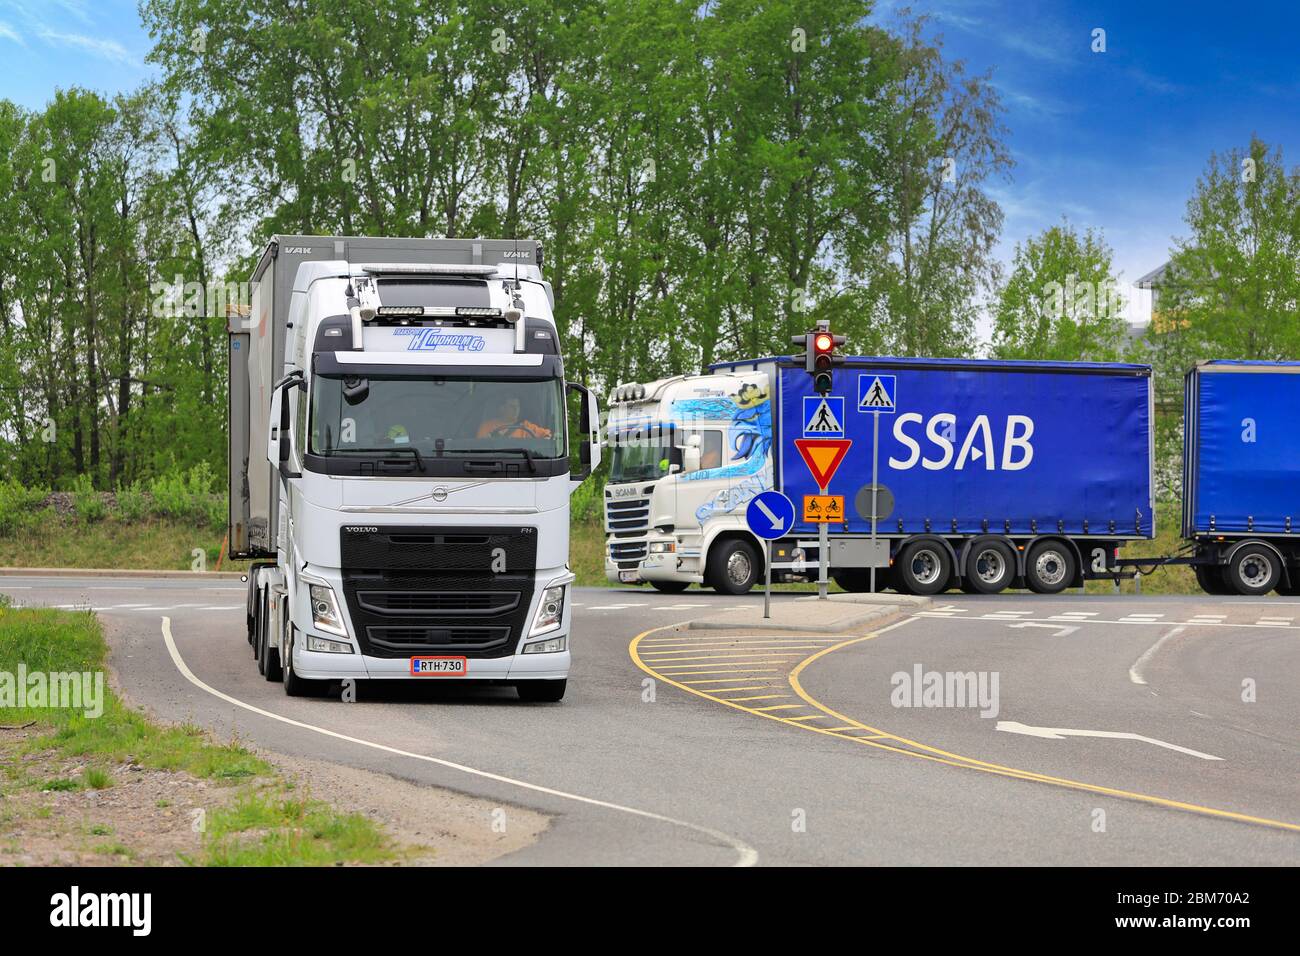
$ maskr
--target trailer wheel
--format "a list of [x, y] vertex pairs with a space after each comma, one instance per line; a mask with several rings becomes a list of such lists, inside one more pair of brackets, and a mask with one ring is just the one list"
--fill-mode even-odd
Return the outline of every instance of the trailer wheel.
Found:
[[689, 582], [671, 581], [650, 581], [652, 588], [661, 593], [670, 594], [679, 594], [685, 591], [689, 586]]
[[952, 564], [947, 551], [941, 544], [933, 541], [920, 541], [906, 546], [895, 566], [896, 575], [901, 591], [918, 595], [932, 595], [945, 590], [952, 575]]
[[1037, 593], [1048, 594], [1056, 594], [1065, 590], [1075, 578], [1076, 571], [1074, 556], [1069, 546], [1063, 542], [1051, 540], [1038, 543], [1031, 548], [1027, 557], [1025, 579], [1030, 588]]
[[1014, 554], [1009, 546], [999, 540], [987, 540], [976, 544], [970, 548], [965, 571], [965, 581], [976, 593], [991, 594], [998, 593], [1010, 586], [1016, 574], [1016, 563]]
[[709, 584], [720, 593], [739, 595], [747, 594], [757, 581], [761, 568], [755, 549], [742, 539], [732, 538], [715, 544], [710, 550], [707, 563]]
[[532, 680], [521, 681], [516, 684], [517, 693], [521, 700], [528, 702], [558, 702], [562, 700], [565, 694], [567, 686], [567, 679]]
[[1218, 596], [1230, 595], [1236, 592], [1226, 584], [1223, 575], [1224, 567], [1216, 565], [1195, 565], [1194, 570], [1197, 582], [1203, 592], [1209, 595]]
[[1224, 580], [1240, 595], [1261, 595], [1273, 590], [1281, 580], [1281, 567], [1276, 554], [1264, 546], [1258, 545], [1246, 545], [1234, 553], [1231, 562], [1225, 567]]

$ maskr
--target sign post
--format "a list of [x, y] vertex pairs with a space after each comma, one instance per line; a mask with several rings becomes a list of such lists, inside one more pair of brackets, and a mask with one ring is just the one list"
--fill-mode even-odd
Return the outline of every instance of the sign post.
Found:
[[792, 528], [795, 521], [795, 509], [791, 500], [780, 491], [764, 491], [751, 500], [746, 511], [746, 521], [751, 532], [766, 542], [765, 569], [764, 619], [770, 619], [770, 607], [773, 547], [772, 541], [786, 535]]
[[[871, 498], [871, 526], [870, 537], [873, 555], [877, 547], [878, 503], [879, 484], [878, 479], [879, 431], [881, 414], [895, 414], [897, 394], [896, 375], [859, 374], [858, 383], [858, 411], [872, 413], [873, 422], [872, 475]], [[871, 564], [869, 589], [872, 594], [876, 592], [876, 566]]]
[[[830, 482], [852, 444], [852, 440], [844, 438], [834, 439], [803, 438], [795, 440], [795, 444], [817, 485], [821, 497], [827, 496]], [[819, 525], [818, 546], [819, 550], [818, 595], [821, 600], [827, 599], [827, 583], [829, 556], [828, 522], [822, 520]], [[844, 512], [841, 505], [841, 519]]]

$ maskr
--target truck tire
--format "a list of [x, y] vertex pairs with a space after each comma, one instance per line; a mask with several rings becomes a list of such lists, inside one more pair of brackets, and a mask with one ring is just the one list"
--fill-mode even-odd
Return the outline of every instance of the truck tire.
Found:
[[919, 595], [931, 595], [944, 591], [947, 587], [952, 574], [952, 562], [946, 547], [935, 541], [919, 541], [906, 546], [894, 567], [896, 584], [901, 592]]
[[744, 595], [750, 591], [759, 578], [762, 568], [756, 551], [750, 544], [742, 539], [730, 538], [714, 544], [710, 551], [707, 563], [707, 578], [709, 585], [721, 593], [733, 595]]
[[288, 645], [281, 661], [282, 685], [286, 695], [292, 697], [313, 696], [319, 692], [324, 682], [299, 678], [293, 667], [293, 648], [295, 641], [296, 631], [291, 628], [287, 639]]
[[1230, 595], [1236, 592], [1225, 583], [1223, 574], [1224, 570], [1223, 566], [1203, 564], [1193, 566], [1197, 582], [1203, 592], [1209, 595], [1218, 596]]
[[1238, 595], [1258, 596], [1273, 590], [1282, 579], [1281, 563], [1276, 553], [1262, 545], [1245, 545], [1233, 553], [1231, 560], [1224, 570], [1224, 579]]
[[264, 591], [259, 590], [256, 607], [255, 636], [253, 648], [253, 655], [257, 665], [259, 674], [265, 674], [266, 618], [266, 596]]
[[282, 678], [282, 674], [278, 649], [274, 649], [269, 646], [269, 630], [270, 612], [269, 595], [268, 593], [266, 611], [261, 643], [262, 655], [259, 661], [259, 669], [268, 682], [279, 682]]
[[689, 582], [669, 581], [650, 581], [652, 588], [661, 593], [670, 594], [679, 594], [685, 591], [689, 586]]
[[517, 693], [521, 700], [528, 702], [558, 702], [562, 700], [565, 694], [567, 686], [567, 679], [558, 680], [533, 680], [521, 681], [516, 684]]
[[1012, 549], [1002, 541], [993, 538], [975, 542], [968, 552], [964, 579], [976, 593], [996, 594], [1010, 586], [1016, 575], [1016, 561]]
[[1025, 578], [1028, 585], [1034, 592], [1044, 594], [1056, 594], [1062, 592], [1073, 582], [1076, 572], [1075, 559], [1072, 549], [1063, 541], [1050, 540], [1037, 543], [1030, 549], [1026, 562]]

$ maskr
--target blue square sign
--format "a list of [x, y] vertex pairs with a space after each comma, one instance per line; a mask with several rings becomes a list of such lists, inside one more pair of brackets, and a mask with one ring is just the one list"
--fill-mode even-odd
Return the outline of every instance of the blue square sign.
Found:
[[844, 421], [845, 399], [839, 396], [804, 396], [803, 401], [803, 437], [817, 437], [840, 438], [844, 437]]
[[857, 408], [858, 412], [894, 414], [896, 410], [896, 376], [871, 373], [863, 373], [858, 376], [858, 387]]

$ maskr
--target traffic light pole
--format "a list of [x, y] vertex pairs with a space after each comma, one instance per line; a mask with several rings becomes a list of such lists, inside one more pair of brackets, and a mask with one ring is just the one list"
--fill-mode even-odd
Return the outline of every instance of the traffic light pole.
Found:
[[[819, 560], [818, 593], [819, 600], [828, 600], [828, 580], [829, 546], [828, 523], [824, 520], [819, 523]], [[827, 486], [819, 486], [819, 494], [825, 496], [828, 492]]]

